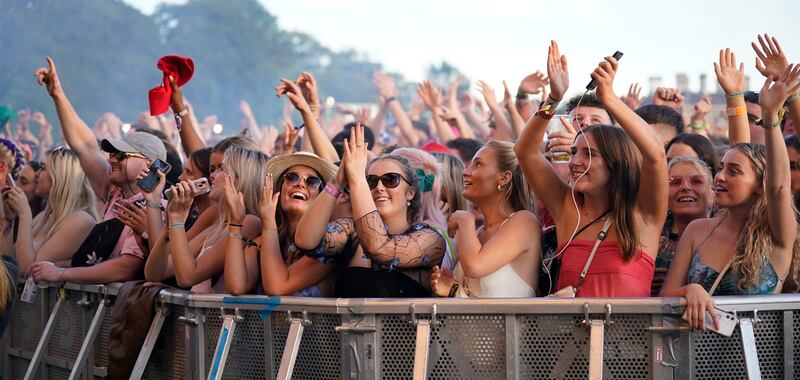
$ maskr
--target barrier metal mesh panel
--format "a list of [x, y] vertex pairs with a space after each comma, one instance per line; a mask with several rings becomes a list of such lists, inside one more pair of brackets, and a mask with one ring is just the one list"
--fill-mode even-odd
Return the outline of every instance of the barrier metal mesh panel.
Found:
[[[46, 321], [48, 316], [42, 316], [42, 297], [45, 297], [49, 293], [43, 289], [40, 289], [35, 302], [32, 305], [24, 302], [16, 302], [13, 308], [12, 319], [9, 328], [10, 332], [9, 337], [10, 337], [9, 346], [28, 352], [32, 354], [35, 350], [44, 328], [43, 319]], [[22, 293], [22, 285], [18, 291]], [[21, 377], [24, 376], [24, 371]]]
[[[30, 362], [29, 360], [17, 357], [11, 357], [10, 362], [10, 366], [9, 379], [23, 379], [25, 375]], [[43, 370], [41, 365], [35, 377], [37, 379], [42, 377]]]
[[413, 369], [413, 363], [415, 347], [415, 340], [416, 332], [414, 327], [407, 319], [401, 316], [391, 315], [382, 315], [377, 318], [377, 322], [379, 326], [379, 334], [380, 354], [379, 359], [381, 372], [379, 378], [388, 380], [397, 379], [410, 379]]
[[800, 312], [792, 312], [792, 326], [793, 330], [792, 334], [793, 340], [793, 368], [795, 376], [800, 376]]
[[[736, 328], [733, 335], [728, 338], [712, 332], [701, 333], [697, 332], [693, 333], [693, 353], [694, 357], [692, 370], [696, 379], [741, 379], [747, 377], [742, 349], [740, 329]], [[777, 312], [759, 312], [758, 316], [760, 320], [754, 327], [759, 362], [761, 373], [763, 379], [784, 379], [783, 358], [783, 319], [782, 312]], [[740, 316], [753, 314], [740, 312]]]
[[[84, 314], [87, 309], [75, 303], [82, 299], [85, 293], [73, 291], [67, 291], [67, 296], [53, 329], [53, 333], [48, 343], [48, 356], [55, 358], [73, 361], [77, 358], [79, 352], [85, 336], [84, 324], [88, 325], [91, 320], [91, 316], [87, 316], [87, 321], [84, 322]], [[58, 297], [58, 290], [47, 291], [48, 297], [48, 313], [51, 313]]]
[[456, 379], [475, 378], [485, 379], [504, 378], [506, 370], [506, 348], [505, 315], [451, 315], [441, 317], [432, 325], [429, 361], [429, 379]]
[[[105, 309], [102, 322], [97, 336], [95, 340], [94, 349], [94, 365], [97, 367], [107, 367], [109, 358], [108, 356], [109, 338], [112, 322], [113, 302], [114, 298], [110, 296], [111, 303], [108, 304]], [[93, 318], [94, 314], [90, 314], [89, 321]]]
[[187, 364], [186, 341], [188, 337], [189, 329], [186, 324], [178, 320], [178, 317], [182, 315], [182, 307], [170, 307], [170, 312], [165, 321], [154, 348], [149, 359], [148, 364], [143, 375], [143, 379], [151, 380], [164, 379], [186, 379]]
[[[257, 312], [249, 311], [240, 313], [244, 319], [236, 324], [233, 339], [223, 373], [223, 379], [247, 379], [266, 378], [266, 352], [264, 344], [265, 338], [264, 324]], [[223, 320], [219, 309], [204, 310], [205, 316], [206, 361], [207, 371], [211, 365]], [[227, 310], [226, 313], [232, 313], [232, 310]]]
[[[293, 373], [292, 379], [338, 379], [342, 378], [341, 369], [341, 334], [334, 329], [341, 324], [341, 316], [334, 314], [307, 314], [312, 324], [305, 326]], [[277, 375], [287, 338], [290, 325], [285, 312], [272, 312], [270, 317], [273, 335], [273, 372]], [[299, 313], [292, 315], [299, 318]]]
[[[524, 378], [555, 379], [587, 379], [588, 373], [589, 333], [582, 316], [558, 315], [520, 315], [518, 319], [518, 343], [519, 377]], [[604, 345], [604, 378], [617, 379], [647, 378], [649, 374], [650, 350], [650, 337], [647, 329], [651, 323], [651, 315], [611, 315], [612, 324], [606, 325]], [[596, 315], [589, 318], [604, 319], [606, 316]]]

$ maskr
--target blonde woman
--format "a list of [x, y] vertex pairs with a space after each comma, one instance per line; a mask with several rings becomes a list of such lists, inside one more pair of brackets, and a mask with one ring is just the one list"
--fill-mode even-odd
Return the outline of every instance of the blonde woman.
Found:
[[56, 263], [70, 259], [93, 228], [98, 218], [95, 196], [87, 178], [83, 173], [77, 155], [69, 149], [59, 148], [48, 153], [42, 169], [37, 175], [35, 194], [47, 200], [45, 211], [32, 218], [32, 212], [23, 190], [18, 187], [13, 188], [9, 194], [10, 205], [19, 218], [19, 225], [17, 239], [15, 243], [16, 256], [22, 273], [27, 274], [32, 263], [36, 261], [47, 261]]
[[[174, 194], [167, 208], [168, 228], [157, 241], [145, 265], [145, 276], [148, 281], [163, 281], [174, 276], [179, 286], [199, 293], [222, 292], [230, 292], [226, 285], [223, 275], [227, 242], [225, 237], [232, 236], [249, 243], [258, 233], [261, 227], [257, 212], [260, 197], [262, 180], [266, 174], [268, 156], [261, 152], [232, 146], [224, 154], [224, 158], [211, 174], [211, 191], [208, 197], [219, 206], [220, 216], [215, 223], [196, 234], [191, 230], [187, 232], [184, 227], [193, 201], [193, 195], [196, 191], [192, 182], [184, 181], [172, 187]], [[227, 180], [240, 193], [245, 206], [246, 215], [235, 222], [231, 217], [231, 211], [224, 200], [225, 188]], [[245, 256], [250, 278], [258, 278], [258, 259], [255, 253]], [[193, 235], [193, 239], [187, 239], [187, 235]]]

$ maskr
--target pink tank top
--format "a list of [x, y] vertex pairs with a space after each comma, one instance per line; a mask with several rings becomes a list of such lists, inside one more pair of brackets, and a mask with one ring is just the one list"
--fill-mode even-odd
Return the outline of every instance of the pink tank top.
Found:
[[[604, 241], [600, 245], [589, 269], [582, 287], [578, 290], [577, 297], [609, 298], [626, 297], [651, 297], [651, 287], [655, 266], [654, 260], [643, 251], [638, 250], [632, 260], [626, 263], [623, 258], [621, 250], [617, 242], [608, 242]], [[596, 241], [582, 240], [573, 240], [563, 255], [557, 283], [557, 290], [569, 286], [576, 286], [581, 272]]]

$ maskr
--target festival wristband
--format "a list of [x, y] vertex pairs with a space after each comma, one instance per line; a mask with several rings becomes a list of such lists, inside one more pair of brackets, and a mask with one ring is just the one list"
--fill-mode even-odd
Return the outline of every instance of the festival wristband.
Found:
[[704, 124], [697, 125], [693, 124], [689, 124], [689, 126], [692, 130], [696, 131], [700, 131], [705, 130], [708, 128], [708, 125], [704, 123]]
[[546, 120], [550, 120], [555, 114], [557, 107], [559, 103], [553, 99], [548, 96], [548, 100], [552, 102], [542, 104], [541, 108], [534, 115]]
[[726, 108], [727, 116], [741, 116], [746, 115], [746, 107], [742, 105], [743, 106], [731, 107]]
[[324, 189], [325, 192], [329, 194], [335, 198], [338, 198], [341, 194], [342, 190], [335, 185], [334, 185], [332, 181], [327, 183]]
[[163, 210], [164, 209], [161, 203], [148, 200], [146, 200], [146, 206], [149, 208], [159, 209]]
[[739, 96], [743, 96], [744, 94], [743, 92], [739, 91], [735, 92], [733, 92], [729, 94], [726, 95], [726, 98], [731, 99]]
[[176, 222], [178, 223], [173, 223], [169, 224], [169, 229], [176, 229], [180, 228], [181, 229], [185, 228], [185, 222]]

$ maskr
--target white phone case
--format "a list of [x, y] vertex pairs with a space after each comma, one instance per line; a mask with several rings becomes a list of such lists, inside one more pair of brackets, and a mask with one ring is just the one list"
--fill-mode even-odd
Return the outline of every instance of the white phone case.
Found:
[[[705, 313], [705, 326], [707, 330], [713, 331], [723, 336], [730, 337], [739, 321], [737, 317], [730, 313], [715, 308], [715, 310], [718, 320], [720, 328], [718, 330], [714, 328], [713, 320], [708, 312]], [[686, 313], [681, 317], [686, 321]]]

